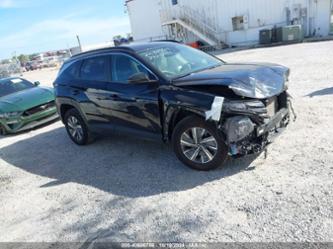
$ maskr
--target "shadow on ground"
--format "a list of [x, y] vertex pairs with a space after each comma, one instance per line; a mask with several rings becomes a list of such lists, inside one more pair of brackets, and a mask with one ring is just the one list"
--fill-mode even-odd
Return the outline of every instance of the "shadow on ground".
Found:
[[333, 95], [333, 87], [329, 88], [327, 88], [313, 92], [306, 96], [313, 98], [311, 97], [320, 96], [329, 95]]
[[144, 141], [134, 138], [115, 135], [98, 139], [95, 143], [88, 146], [80, 147], [72, 143], [69, 139], [64, 128], [58, 128], [48, 132], [20, 141], [1, 149], [0, 157], [10, 164], [33, 174], [55, 179], [40, 187], [46, 188], [72, 182], [94, 187], [101, 190], [120, 196], [133, 197], [149, 196], [172, 191], [181, 191], [193, 188], [202, 184], [230, 176], [244, 170], [252, 170], [249, 166], [256, 156], [250, 156], [242, 159], [230, 160], [223, 168], [209, 172], [197, 172], [186, 167], [177, 160], [169, 146], [159, 142]]

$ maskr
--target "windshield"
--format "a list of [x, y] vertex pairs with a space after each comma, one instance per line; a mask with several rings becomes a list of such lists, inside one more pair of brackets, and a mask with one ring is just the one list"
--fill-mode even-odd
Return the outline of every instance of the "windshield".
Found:
[[216, 58], [197, 49], [192, 48], [188, 46], [177, 44], [168, 44], [162, 47], [150, 48], [139, 52], [139, 55], [156, 67], [166, 78], [172, 79], [179, 78], [192, 73], [204, 70], [210, 68], [218, 66], [223, 64], [223, 62]]
[[28, 89], [33, 88], [34, 86], [31, 82], [18, 78], [12, 78], [10, 79], [6, 79], [0, 80], [0, 97], [1, 97], [17, 92]]

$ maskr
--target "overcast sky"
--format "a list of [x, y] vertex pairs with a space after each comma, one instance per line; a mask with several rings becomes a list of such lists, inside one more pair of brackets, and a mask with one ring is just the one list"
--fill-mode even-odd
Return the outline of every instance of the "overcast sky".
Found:
[[128, 17], [125, 13], [124, 0], [0, 0], [0, 59], [11, 57], [14, 52], [18, 54], [24, 53], [27, 54], [31, 53], [77, 46], [76, 33], [80, 36], [83, 45], [106, 42], [112, 40], [113, 36], [120, 34], [124, 35], [130, 32], [130, 27]]

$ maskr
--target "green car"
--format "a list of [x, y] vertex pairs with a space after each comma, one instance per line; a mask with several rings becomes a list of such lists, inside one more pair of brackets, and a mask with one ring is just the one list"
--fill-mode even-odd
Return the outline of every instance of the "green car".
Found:
[[33, 83], [21, 78], [7, 78], [3, 79], [0, 79], [0, 134], [12, 134], [31, 129], [59, 118], [56, 110], [54, 92], [53, 88], [41, 87], [39, 86], [39, 82]]

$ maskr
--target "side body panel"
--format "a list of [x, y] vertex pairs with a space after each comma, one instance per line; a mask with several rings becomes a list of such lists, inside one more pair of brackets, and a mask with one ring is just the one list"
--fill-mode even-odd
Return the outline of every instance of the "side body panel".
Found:
[[[163, 78], [158, 82], [146, 82], [136, 84], [112, 82], [111, 69], [109, 73], [110, 80], [107, 82], [96, 82], [79, 79], [79, 73], [77, 72], [77, 79], [65, 80], [57, 79], [55, 83], [58, 111], [61, 112], [61, 106], [65, 105], [74, 106], [81, 114], [92, 131], [105, 131], [109, 130], [118, 131], [123, 131], [131, 133], [137, 133], [146, 136], [157, 136], [161, 139], [162, 130], [160, 110], [159, 91], [159, 83], [163, 82]], [[110, 68], [113, 52], [99, 56], [109, 56]], [[134, 58], [137, 60], [134, 55], [129, 54]]]
[[[108, 82], [102, 81], [83, 80], [79, 78], [80, 71], [82, 66], [83, 59], [74, 61], [64, 65], [59, 74], [54, 84], [55, 90], [56, 102], [59, 114], [61, 114], [61, 108], [65, 105], [72, 106], [78, 110], [87, 123], [89, 125], [97, 122], [108, 122], [110, 114], [109, 105], [111, 98], [107, 86]], [[66, 70], [70, 70], [71, 66], [76, 67], [73, 71], [70, 76], [67, 76]]]
[[163, 140], [168, 141], [172, 134], [170, 134], [170, 126], [174, 126], [173, 125], [174, 120], [180, 112], [192, 113], [201, 117], [207, 119], [206, 113], [210, 111], [214, 102], [215, 97], [213, 94], [198, 92], [172, 86], [165, 86], [161, 87], [160, 94], [161, 109], [162, 113], [163, 135]]
[[152, 83], [129, 84], [109, 83], [108, 86], [108, 90], [111, 100], [108, 105], [108, 107], [111, 113], [111, 121], [115, 126], [124, 127], [141, 130], [145, 132], [157, 133], [161, 134], [161, 128], [158, 95], [158, 84]]

